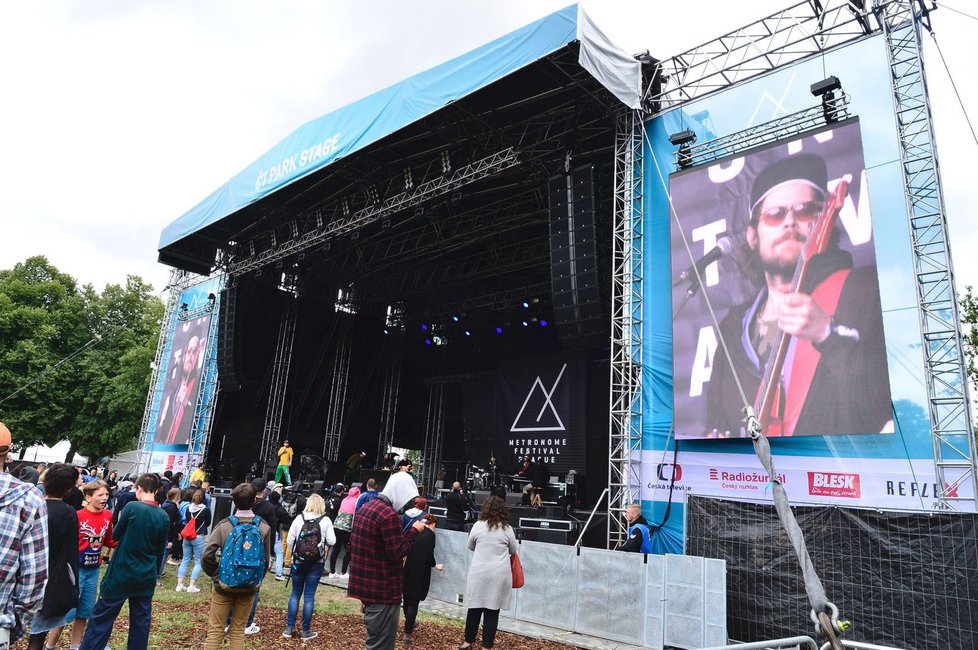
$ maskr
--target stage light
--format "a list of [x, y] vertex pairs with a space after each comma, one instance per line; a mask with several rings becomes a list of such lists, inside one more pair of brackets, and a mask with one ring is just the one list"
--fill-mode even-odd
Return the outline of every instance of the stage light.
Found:
[[432, 339], [434, 345], [442, 345], [444, 341], [441, 337], [435, 335]]
[[459, 322], [460, 319], [459, 318], [457, 315], [453, 315], [452, 318], [453, 321], [455, 322]]
[[677, 154], [677, 165], [681, 170], [691, 165], [692, 157], [690, 149], [692, 144], [696, 141], [696, 133], [689, 129], [684, 130], [673, 134], [668, 137], [671, 144], [679, 147]]
[[529, 302], [525, 301], [522, 304], [522, 306], [526, 309], [528, 309], [530, 305], [529, 306]]
[[528, 327], [528, 322], [524, 320], [523, 322], [522, 320], [522, 326], [524, 327]]
[[215, 304], [217, 299], [215, 294], [213, 293], [209, 293], [208, 296], [208, 300], [212, 308]]
[[188, 304], [186, 303], [182, 303], [180, 309], [183, 312], [187, 312], [189, 308]]
[[417, 218], [421, 218], [423, 217], [425, 212], [425, 208], [422, 206], [418, 206], [414, 211], [414, 217]]
[[465, 336], [471, 336], [471, 332], [469, 330], [465, 330], [464, 333]]
[[358, 241], [360, 236], [360, 232], [359, 231], [355, 231], [351, 233], [350, 237], [351, 241]]
[[497, 334], [497, 335], [501, 335], [503, 332], [503, 328], [501, 327], [497, 327], [496, 326], [495, 331]]
[[385, 335], [389, 335], [389, 330], [386, 328], [383, 329], [383, 334]]
[[300, 253], [297, 258], [297, 262], [301, 262], [304, 261], [305, 257], [305, 253]]
[[423, 331], [428, 331], [429, 328], [427, 324], [421, 324], [420, 329]]
[[835, 91], [841, 91], [841, 82], [836, 76], [831, 76], [823, 80], [815, 83], [810, 86], [810, 90], [813, 96], [821, 98], [823, 114], [825, 120], [828, 125], [838, 121], [839, 115], [839, 108], [836, 104], [836, 98]]
[[425, 345], [430, 346], [432, 345], [432, 341], [430, 338], [426, 338], [424, 342], [425, 342]]
[[441, 159], [442, 175], [447, 175], [451, 170], [451, 161], [450, 156], [447, 150], [443, 150], [441, 153]]
[[548, 323], [548, 321], [541, 319], [540, 322], [540, 326], [543, 327], [547, 327]]
[[462, 199], [462, 192], [458, 191], [455, 192], [451, 194], [450, 201], [452, 203], [457, 203], [461, 201]]
[[384, 219], [381, 223], [381, 228], [382, 230], [386, 230], [390, 229], [391, 225], [391, 220], [389, 219]]

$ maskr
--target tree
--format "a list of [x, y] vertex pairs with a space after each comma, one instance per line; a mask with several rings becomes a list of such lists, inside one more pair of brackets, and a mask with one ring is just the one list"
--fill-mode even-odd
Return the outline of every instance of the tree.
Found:
[[960, 304], [961, 310], [961, 319], [964, 326], [963, 339], [965, 350], [967, 375], [972, 385], [978, 384], [978, 366], [976, 366], [976, 356], [978, 356], [978, 311], [978, 302], [971, 286], [967, 286], [965, 295]]
[[69, 463], [76, 451], [91, 457], [109, 456], [133, 445], [139, 433], [163, 311], [162, 302], [151, 293], [152, 288], [136, 276], [128, 276], [125, 286], [109, 284], [100, 295], [90, 284], [79, 290], [74, 279], [56, 269], [44, 257], [33, 257], [7, 271], [0, 271], [0, 419], [9, 425], [17, 444], [27, 446], [37, 443], [52, 445], [63, 439], [70, 440]]

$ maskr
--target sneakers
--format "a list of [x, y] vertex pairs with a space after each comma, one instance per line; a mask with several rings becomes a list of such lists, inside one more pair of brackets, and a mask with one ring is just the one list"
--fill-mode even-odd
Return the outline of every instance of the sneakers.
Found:
[[252, 623], [252, 624], [246, 627], [244, 631], [244, 635], [253, 635], [259, 633], [261, 628], [257, 624]]
[[275, 580], [280, 581], [285, 581], [288, 579], [283, 575], [276, 575], [275, 578]]
[[308, 631], [303, 631], [301, 634], [301, 639], [304, 641], [311, 640], [318, 637], [318, 632], [310, 630]]
[[188, 590], [186, 586], [182, 584], [177, 584], [175, 591], [178, 592], [183, 592]]
[[327, 577], [330, 579], [334, 579], [340, 576], [336, 573], [329, 573]]
[[177, 566], [179, 566], [181, 562], [176, 560], [171, 557], [172, 558], [168, 558], [167, 563], [167, 564]]
[[227, 634], [229, 630], [229, 625], [226, 625], [224, 628], [224, 633]]
[[403, 645], [410, 645], [413, 643], [413, 639], [411, 634], [406, 632], [403, 636], [402, 641]]
[[292, 638], [294, 635], [294, 628], [285, 628], [281, 636], [284, 638]]
[[186, 588], [187, 593], [197, 593], [201, 591], [200, 588], [195, 585], [191, 585]]

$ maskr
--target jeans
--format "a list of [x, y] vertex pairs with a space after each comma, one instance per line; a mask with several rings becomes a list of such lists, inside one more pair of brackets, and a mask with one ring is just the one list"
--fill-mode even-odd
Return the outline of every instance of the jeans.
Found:
[[[255, 615], [259, 600], [260, 592], [260, 588], [255, 591], [251, 605], [246, 627], [250, 627], [254, 622]], [[232, 620], [233, 610], [228, 612], [226, 617], [225, 626], [230, 626]]]
[[283, 575], [284, 563], [284, 552], [281, 537], [281, 532], [276, 532], [275, 537], [274, 549], [275, 565], [275, 574], [278, 578]]
[[77, 607], [70, 610], [66, 616], [66, 623], [72, 623], [76, 618], [86, 620], [91, 617], [97, 597], [100, 569], [97, 565], [92, 567], [80, 567], [78, 583], [79, 585], [79, 601]]
[[465, 642], [472, 644], [474, 643], [477, 635], [480, 619], [483, 618], [482, 644], [482, 648], [492, 648], [497, 630], [499, 615], [499, 610], [493, 610], [481, 608], [474, 608], [467, 611], [464, 636]]
[[[80, 646], [80, 650], [103, 650], [107, 646], [114, 623], [126, 600], [107, 600], [103, 598], [97, 601]], [[152, 612], [152, 596], [147, 597], [132, 597], [128, 599], [129, 605], [129, 629], [126, 649], [131, 650], [146, 650], [148, 642]]]
[[315, 603], [315, 595], [319, 585], [319, 581], [324, 571], [324, 563], [316, 562], [313, 566], [305, 570], [294, 565], [291, 572], [292, 584], [292, 591], [288, 603], [286, 628], [291, 629], [295, 627], [300, 597], [303, 599], [302, 622], [302, 632], [309, 632]]
[[206, 535], [199, 535], [191, 541], [185, 540], [182, 541], [183, 551], [183, 558], [177, 572], [177, 577], [181, 579], [185, 577], [192, 558], [196, 558], [196, 562], [190, 577], [191, 581], [196, 581], [201, 571], [201, 560], [206, 540]]
[[225, 634], [224, 629], [226, 617], [230, 617], [228, 636], [231, 650], [244, 650], [244, 631], [246, 624], [248, 606], [252, 601], [257, 602], [257, 593], [233, 593], [225, 592], [215, 586], [212, 592], [206, 640], [203, 650], [220, 650], [223, 644]]

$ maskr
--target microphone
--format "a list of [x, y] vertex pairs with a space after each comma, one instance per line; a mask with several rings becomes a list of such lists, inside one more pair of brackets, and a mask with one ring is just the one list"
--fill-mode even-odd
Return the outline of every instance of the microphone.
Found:
[[697, 273], [702, 274], [707, 266], [712, 263], [731, 252], [735, 246], [740, 245], [744, 242], [744, 234], [727, 237], [720, 237], [714, 247], [703, 255], [700, 259], [677, 276], [673, 284], [673, 288], [687, 281], [695, 280]]

